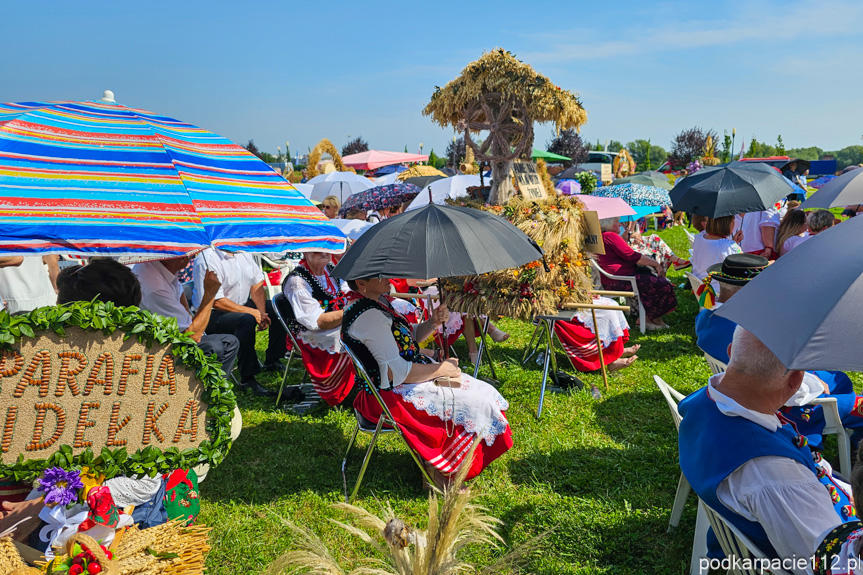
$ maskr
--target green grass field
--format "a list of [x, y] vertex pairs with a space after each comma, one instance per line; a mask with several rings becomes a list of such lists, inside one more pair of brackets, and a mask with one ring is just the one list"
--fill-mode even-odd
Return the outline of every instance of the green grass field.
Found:
[[[542, 370], [534, 361], [522, 368], [521, 353], [533, 330], [529, 324], [503, 319], [498, 324], [513, 335], [509, 340], [492, 348], [503, 395], [508, 399], [515, 446], [472, 483], [491, 513], [506, 522], [502, 533], [508, 545], [515, 545], [552, 528], [543, 545], [531, 556], [525, 571], [546, 575], [596, 573], [687, 573], [697, 505], [691, 495], [678, 530], [665, 534], [679, 475], [676, 434], [668, 409], [652, 378], [655, 373], [684, 394], [704, 385], [710, 373], [695, 343], [693, 324], [698, 305], [688, 288], [678, 290], [678, 309], [666, 319], [672, 329], [640, 335], [631, 318], [631, 341], [642, 344], [636, 364], [610, 377], [610, 391], [597, 401], [584, 391], [547, 395], [541, 421], [535, 419]], [[355, 421], [350, 411], [336, 409], [298, 417], [275, 409], [272, 402], [241, 393], [238, 400], [244, 416], [244, 430], [223, 464], [212, 471], [202, 487], [202, 522], [213, 527], [208, 572], [214, 575], [260, 573], [275, 557], [291, 548], [293, 538], [276, 517], [281, 516], [314, 530], [348, 566], [373, 550], [331, 523], [329, 518], [344, 519], [344, 515], [328, 507], [343, 498], [340, 465]], [[424, 527], [428, 497], [421, 487], [420, 473], [398, 438], [388, 435], [379, 442], [356, 504], [374, 510], [384, 500], [407, 522]], [[680, 227], [660, 234], [680, 256], [687, 256], [688, 243]], [[361, 437], [349, 463], [348, 480], [351, 487], [369, 437]], [[502, 550], [472, 548], [470, 558], [477, 565], [489, 564]], [[582, 379], [603, 388], [600, 373], [582, 374]], [[669, 277], [676, 286], [685, 282], [683, 274], [671, 271]], [[558, 353], [559, 366], [571, 369], [563, 353]], [[462, 340], [459, 355], [468, 357]]]

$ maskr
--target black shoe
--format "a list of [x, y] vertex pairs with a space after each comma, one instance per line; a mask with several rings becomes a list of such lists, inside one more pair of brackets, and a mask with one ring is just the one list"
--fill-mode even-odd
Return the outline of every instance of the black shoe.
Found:
[[300, 390], [299, 386], [287, 386], [283, 391], [281, 398], [282, 401], [289, 403], [298, 403], [303, 401], [306, 397], [305, 393]]
[[247, 390], [252, 392], [256, 395], [264, 397], [274, 397], [277, 393], [262, 386], [256, 379], [252, 378], [252, 379], [242, 382], [239, 385], [241, 389]]
[[263, 365], [262, 371], [267, 372], [278, 372], [282, 373], [286, 370], [286, 366], [282, 362], [277, 360], [277, 361]]

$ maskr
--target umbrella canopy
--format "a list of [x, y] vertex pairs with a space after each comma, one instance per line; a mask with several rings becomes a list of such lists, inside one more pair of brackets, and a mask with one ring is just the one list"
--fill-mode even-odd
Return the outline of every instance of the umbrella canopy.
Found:
[[0, 178], [2, 215], [0, 254], [32, 254], [59, 253], [92, 256], [98, 255], [178, 257], [209, 246], [235, 251], [294, 251], [311, 249], [336, 252], [343, 249], [344, 237], [311, 203], [261, 160], [227, 139], [181, 121], [117, 104], [112, 98], [100, 102], [0, 103]]
[[580, 183], [574, 180], [564, 180], [557, 184], [556, 188], [560, 193], [564, 195], [568, 195], [581, 194], [582, 190]]
[[725, 166], [704, 168], [691, 175], [678, 180], [671, 192], [674, 211], [683, 211], [713, 218], [766, 210], [778, 201], [792, 193], [788, 181], [775, 169], [763, 163], [731, 162]]
[[[583, 172], [588, 171], [578, 165], [574, 165], [564, 170], [555, 176], [554, 179], [558, 180], [569, 179], [574, 179], [576, 175]], [[596, 172], [592, 172], [598, 176], [600, 175]]]
[[863, 170], [858, 169], [847, 172], [835, 177], [824, 184], [804, 202], [801, 207], [805, 209], [812, 208], [827, 208], [859, 204], [863, 203]]
[[355, 241], [366, 231], [376, 224], [364, 220], [352, 219], [334, 219], [329, 221], [341, 230], [350, 240]]
[[618, 185], [605, 186], [597, 188], [592, 194], [601, 197], [618, 197], [622, 199], [631, 206], [658, 206], [671, 205], [671, 200], [668, 191], [660, 188], [638, 184], [627, 183]]
[[425, 176], [435, 176], [446, 177], [444, 173], [432, 166], [426, 165], [415, 165], [398, 175], [398, 179], [401, 181], [405, 181], [410, 178]]
[[[823, 231], [780, 258], [720, 307], [716, 314], [739, 324], [754, 334], [790, 369], [863, 371], [863, 356], [860, 352], [860, 326], [863, 321], [863, 251], [850, 248], [859, 244], [863, 235], [863, 218], [854, 218]], [[788, 302], [802, 302], [790, 311]]]
[[531, 157], [534, 159], [541, 159], [552, 162], [560, 162], [571, 161], [571, 158], [556, 154], [546, 151], [540, 150], [533, 148]]
[[423, 208], [394, 216], [377, 224], [362, 235], [340, 260], [333, 272], [334, 276], [347, 280], [372, 277], [421, 279], [481, 274], [522, 265], [542, 258], [543, 252], [527, 235], [503, 218], [481, 210], [430, 204]]
[[336, 196], [342, 204], [350, 196], [374, 187], [374, 183], [366, 177], [355, 174], [351, 172], [332, 172], [327, 174], [322, 174], [311, 179], [306, 183], [314, 185], [310, 198], [312, 200], [320, 202], [330, 195]]
[[429, 198], [429, 190], [431, 193], [431, 202], [439, 205], [443, 205], [447, 199], [453, 199], [468, 196], [467, 187], [480, 186], [480, 177], [477, 175], [457, 175], [452, 177], [439, 179], [426, 186], [414, 199], [407, 209], [407, 211], [418, 209], [430, 203]]
[[611, 183], [614, 185], [629, 183], [651, 186], [661, 188], [667, 190], [671, 190], [673, 186], [666, 175], [660, 172], [654, 171], [645, 171], [623, 178], [616, 179]]
[[414, 177], [402, 180], [403, 182], [411, 184], [420, 188], [425, 188], [432, 183], [445, 178], [445, 176], [437, 175], [431, 175], [425, 176]]
[[802, 175], [810, 168], [811, 163], [807, 160], [793, 158], [778, 168], [783, 172], [791, 165], [789, 164], [795, 163], [795, 168], [794, 173]]
[[653, 206], [636, 206], [632, 207], [634, 214], [621, 217], [621, 221], [635, 221], [645, 217], [651, 214], [658, 213], [662, 211], [663, 206], [657, 205]]
[[372, 150], [363, 152], [342, 157], [342, 161], [344, 165], [355, 169], [368, 170], [373, 170], [385, 166], [404, 163], [423, 162], [428, 161], [428, 155]]
[[807, 186], [814, 188], [819, 189], [825, 184], [838, 176], [832, 175], [823, 175], [808, 183]]
[[295, 183], [290, 184], [307, 199], [311, 199], [311, 194], [313, 190], [314, 186], [310, 184]]
[[861, 166], [855, 165], [850, 165], [846, 167], [840, 172], [840, 175], [847, 173], [852, 171], [859, 170]]
[[379, 176], [374, 179], [374, 185], [378, 186], [391, 184], [399, 182], [398, 176], [400, 175], [400, 171], [395, 171], [385, 175]]
[[377, 186], [349, 197], [342, 205], [338, 213], [340, 217], [344, 217], [350, 210], [359, 209], [369, 211], [398, 206], [415, 198], [420, 192], [420, 188], [409, 183], [398, 183], [384, 186]]
[[400, 165], [390, 165], [384, 167], [380, 169], [375, 172], [375, 176], [379, 177], [384, 175], [393, 174], [399, 172], [406, 171], [407, 167]]
[[596, 211], [599, 219], [603, 219], [617, 217], [631, 216], [636, 214], [636, 210], [620, 198], [604, 197], [599, 197], [587, 194], [579, 194], [576, 198], [583, 203], [586, 210], [592, 211]]

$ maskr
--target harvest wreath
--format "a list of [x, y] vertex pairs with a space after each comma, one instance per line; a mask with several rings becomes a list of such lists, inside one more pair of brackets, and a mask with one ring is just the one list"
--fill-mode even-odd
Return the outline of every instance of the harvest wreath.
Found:
[[0, 479], [31, 482], [49, 468], [90, 469], [109, 479], [119, 475], [152, 477], [179, 469], [219, 464], [230, 449], [235, 397], [220, 364], [201, 350], [190, 337], [180, 332], [175, 319], [160, 317], [134, 307], [119, 308], [113, 304], [96, 301], [41, 308], [17, 317], [0, 311], [0, 433]]

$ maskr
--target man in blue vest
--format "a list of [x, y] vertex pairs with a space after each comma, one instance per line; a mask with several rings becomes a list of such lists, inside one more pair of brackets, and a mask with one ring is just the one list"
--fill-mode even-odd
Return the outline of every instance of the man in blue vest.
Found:
[[803, 383], [804, 372], [788, 370], [755, 336], [738, 325], [734, 333], [727, 371], [713, 376], [708, 385], [679, 402], [682, 419], [679, 434], [680, 467], [693, 489], [704, 502], [740, 530], [769, 557], [791, 560], [784, 568], [797, 573], [807, 573], [806, 562], [825, 533], [839, 524], [856, 518], [848, 484], [834, 477], [829, 464], [809, 449], [806, 440], [779, 411]]

